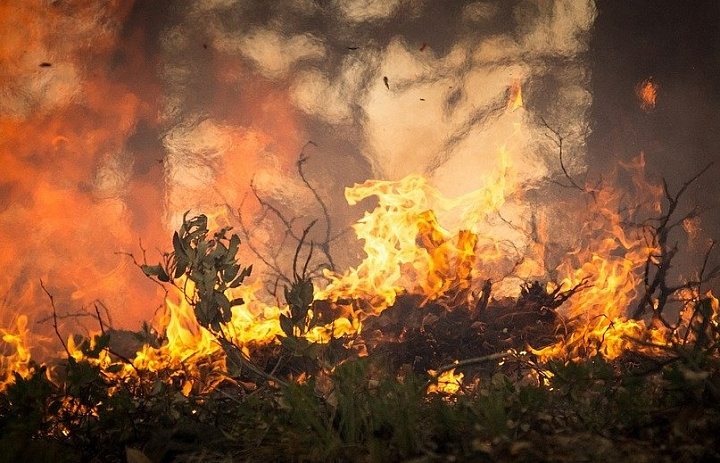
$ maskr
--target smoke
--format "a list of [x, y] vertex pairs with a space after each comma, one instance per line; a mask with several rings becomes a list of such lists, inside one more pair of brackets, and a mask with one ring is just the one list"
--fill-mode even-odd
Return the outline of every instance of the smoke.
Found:
[[[541, 0], [432, 2], [420, 0], [278, 1], [189, 0], [169, 2], [97, 2], [33, 0], [18, 6], [0, 6], [3, 33], [0, 112], [2, 166], [0, 225], [5, 233], [0, 260], [6, 270], [0, 282], [3, 318], [24, 310], [35, 314], [36, 324], [48, 316], [49, 301], [38, 283], [42, 280], [63, 314], [84, 311], [93, 315], [93, 305], [106, 305], [116, 325], [133, 327], [151, 315], [159, 303], [157, 288], [144, 278], [125, 252], [153, 262], [186, 211], [201, 212], [236, 225], [239, 217], [255, 232], [255, 244], [270, 250], [280, 244], [275, 223], [258, 219], [258, 197], [303, 226], [324, 213], [297, 170], [298, 155], [305, 151], [305, 177], [325, 202], [336, 234], [341, 232], [363, 211], [346, 206], [342, 189], [367, 178], [399, 179], [409, 173], [422, 173], [447, 195], [462, 194], [481, 185], [506, 162], [512, 164], [517, 184], [536, 189], [538, 180], [558, 174], [557, 151], [547, 126], [564, 133], [567, 169], [580, 173], [586, 164], [584, 148], [590, 103], [588, 63], [583, 57], [596, 13], [592, 0]], [[508, 99], [519, 84], [526, 109], [508, 111]], [[337, 246], [339, 267], [356, 257], [351, 246]]]
[[2, 56], [0, 118], [0, 162], [2, 166], [0, 225], [3, 231], [0, 259], [5, 270], [0, 278], [0, 311], [4, 323], [19, 313], [28, 313], [34, 323], [41, 323], [50, 310], [50, 300], [41, 287], [41, 281], [54, 297], [62, 321], [67, 313], [92, 311], [92, 305], [114, 307], [112, 319], [125, 325], [153, 309], [136, 303], [156, 294], [156, 290], [142, 285], [131, 262], [114, 253], [135, 248], [142, 233], [148, 237], [146, 244], [153, 244], [152, 236], [160, 230], [149, 219], [152, 201], [162, 198], [160, 170], [147, 160], [161, 157], [132, 138], [142, 127], [151, 127], [155, 122], [153, 102], [160, 86], [143, 79], [152, 65], [142, 53], [143, 33], [136, 28], [123, 32], [132, 9], [131, 2], [98, 3], [29, 1], [16, 5], [0, 5]]

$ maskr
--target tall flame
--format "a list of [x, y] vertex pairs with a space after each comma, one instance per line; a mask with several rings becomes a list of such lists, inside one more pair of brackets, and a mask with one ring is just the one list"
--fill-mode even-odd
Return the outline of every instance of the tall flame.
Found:
[[410, 175], [399, 181], [368, 181], [346, 190], [346, 198], [351, 205], [371, 196], [377, 197], [378, 205], [372, 212], [368, 212], [353, 227], [359, 239], [364, 241], [365, 258], [359, 266], [350, 269], [342, 275], [327, 274], [331, 283], [316, 297], [337, 300], [343, 298], [367, 300], [370, 313], [378, 313], [395, 302], [398, 295], [406, 292], [424, 295], [426, 300], [437, 300], [449, 295], [455, 296], [462, 293], [469, 297], [472, 290], [480, 290], [482, 277], [503, 280], [500, 272], [492, 273], [492, 269], [505, 269], [519, 246], [531, 260], [532, 248], [526, 237], [512, 236], [518, 232], [499, 225], [499, 214], [509, 197], [519, 194], [516, 186], [508, 178], [511, 167], [505, 152], [501, 150], [501, 169], [493, 176], [487, 178], [484, 187], [456, 198], [447, 198], [420, 175]]

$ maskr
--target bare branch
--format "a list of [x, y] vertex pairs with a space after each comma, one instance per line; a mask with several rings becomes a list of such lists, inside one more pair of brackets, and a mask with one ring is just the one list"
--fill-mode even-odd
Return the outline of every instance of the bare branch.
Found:
[[543, 126], [551, 132], [556, 138], [548, 137], [555, 142], [558, 147], [559, 153], [559, 160], [561, 168], [565, 176], [571, 184], [569, 185], [564, 185], [558, 182], [554, 182], [560, 185], [566, 187], [570, 186], [575, 188], [586, 193], [586, 189], [577, 184], [568, 171], [564, 163], [563, 156], [563, 148], [564, 136], [555, 129], [550, 126], [542, 116], [538, 116]]
[[60, 342], [69, 358], [72, 356], [68, 348], [59, 331], [57, 320], [57, 312], [56, 307], [54, 303], [54, 298], [52, 294], [48, 291], [43, 282], [40, 278], [40, 285], [43, 290], [48, 297], [51, 305], [53, 317], [53, 327], [56, 334]]
[[303, 165], [308, 161], [308, 156], [305, 152], [305, 148], [311, 145], [318, 147], [313, 141], [308, 141], [301, 151], [298, 161], [296, 163], [299, 175], [304, 183], [311, 192], [320, 206], [326, 223], [325, 236], [323, 242], [318, 244], [329, 264], [331, 270], [335, 271], [336, 269], [329, 247], [331, 240], [331, 235], [332, 225], [331, 218], [325, 203], [315, 188], [308, 181], [303, 170]]

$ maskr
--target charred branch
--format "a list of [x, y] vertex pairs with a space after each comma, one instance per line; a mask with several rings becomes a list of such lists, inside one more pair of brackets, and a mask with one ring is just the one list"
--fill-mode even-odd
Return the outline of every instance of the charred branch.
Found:
[[698, 216], [701, 212], [695, 207], [678, 219], [675, 218], [682, 198], [687, 189], [715, 164], [711, 162], [698, 172], [695, 176], [684, 182], [680, 188], [675, 194], [671, 194], [666, 180], [663, 179], [663, 189], [664, 197], [667, 202], [667, 211], [654, 221], [658, 223], [648, 229], [649, 245], [654, 251], [649, 254], [645, 263], [643, 280], [644, 286], [644, 292], [633, 314], [633, 318], [641, 318], [645, 313], [652, 311], [653, 319], [672, 329], [672, 324], [665, 319], [663, 313], [669, 301], [680, 291], [685, 289], [698, 290], [702, 284], [718, 276], [720, 272], [720, 266], [707, 271], [707, 265], [714, 243], [710, 247], [705, 256], [699, 279], [695, 281], [690, 281], [677, 285], [668, 284], [670, 270], [674, 259], [679, 251], [677, 242], [670, 242], [672, 232], [686, 220]]
[[563, 158], [564, 154], [564, 144], [565, 136], [556, 129], [552, 128], [542, 116], [538, 116], [541, 123], [551, 134], [546, 136], [558, 147], [559, 163], [564, 175], [569, 182], [569, 185], [558, 182], [552, 182], [567, 188], [571, 188], [571, 187], [583, 192], [587, 192], [586, 188], [579, 185], [572, 177], [567, 169]]
[[48, 291], [41, 278], [40, 285], [42, 289], [48, 297], [51, 305], [53, 320], [53, 328], [56, 335], [69, 359], [72, 356], [63, 338], [59, 331], [57, 320], [57, 312], [55, 304], [53, 295]]

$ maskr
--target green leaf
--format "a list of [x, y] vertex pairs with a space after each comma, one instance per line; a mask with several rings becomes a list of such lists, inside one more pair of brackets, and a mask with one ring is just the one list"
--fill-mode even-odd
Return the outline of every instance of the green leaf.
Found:
[[213, 259], [218, 260], [224, 259], [228, 250], [227, 249], [224, 244], [218, 242], [215, 247], [209, 255], [209, 257]]
[[243, 305], [245, 301], [244, 300], [243, 298], [234, 298], [234, 299], [230, 301], [230, 307], [234, 307], [236, 306]]
[[223, 272], [223, 280], [227, 282], [231, 282], [234, 280], [238, 273], [240, 269], [240, 265], [236, 264], [231, 264], [233, 265], [227, 266]]
[[217, 291], [216, 291], [214, 295], [214, 298], [218, 306], [227, 312], [230, 310], [231, 305], [229, 300], [225, 294], [221, 292]]
[[208, 246], [209, 246], [207, 242], [205, 241], [200, 241], [197, 245], [197, 254], [202, 258], [204, 258], [207, 253]]
[[176, 264], [176, 268], [174, 274], [174, 278], [176, 279], [183, 275], [186, 271], [189, 265], [189, 261], [187, 259], [183, 257], [182, 259], [178, 259]]
[[164, 268], [160, 267], [160, 270], [157, 276], [158, 280], [162, 282], [169, 282], [170, 280], [170, 278]]
[[228, 252], [228, 256], [234, 259], [238, 251], [240, 243], [240, 239], [237, 234], [233, 234], [230, 239], [229, 243]]
[[280, 314], [279, 320], [282, 331], [289, 337], [295, 336], [293, 330], [294, 326], [290, 318], [283, 314]]
[[244, 278], [250, 275], [252, 270], [252, 265], [250, 266], [245, 268], [229, 286], [229, 288], [235, 288], [239, 286], [243, 282]]
[[184, 244], [180, 238], [179, 232], [174, 232], [172, 242], [173, 240], [173, 247], [176, 258], [180, 259], [182, 257], [186, 256], [185, 248]]

